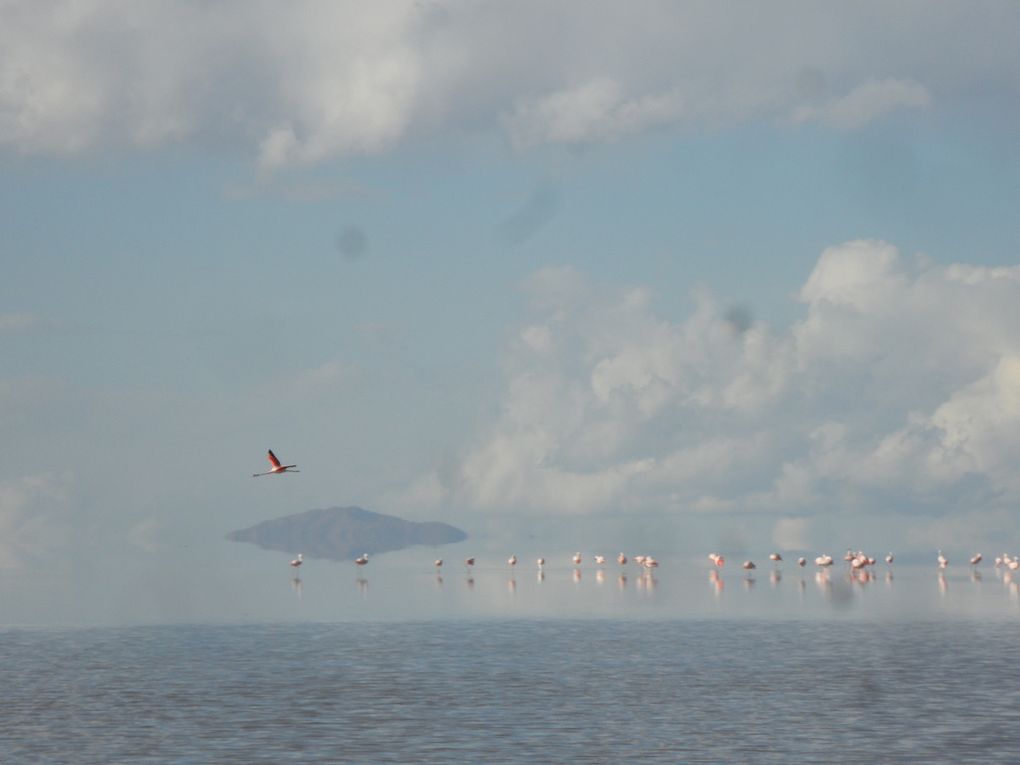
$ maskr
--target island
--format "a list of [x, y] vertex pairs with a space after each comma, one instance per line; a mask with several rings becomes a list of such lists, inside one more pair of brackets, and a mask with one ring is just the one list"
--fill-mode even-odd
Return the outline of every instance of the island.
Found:
[[334, 507], [312, 510], [262, 522], [248, 528], [234, 531], [227, 535], [228, 540], [253, 543], [265, 549], [294, 553], [302, 552], [305, 556], [337, 560], [352, 560], [363, 553], [374, 554], [398, 550], [415, 545], [436, 546], [462, 541], [468, 537], [463, 531], [443, 522], [416, 522], [355, 507]]

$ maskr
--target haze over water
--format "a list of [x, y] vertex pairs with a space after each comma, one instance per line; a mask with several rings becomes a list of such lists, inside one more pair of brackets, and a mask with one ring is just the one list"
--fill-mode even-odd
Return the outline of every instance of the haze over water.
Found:
[[[71, 576], [45, 568], [7, 572], [0, 583], [1, 624], [31, 626], [107, 626], [181, 623], [323, 622], [548, 618], [651, 619], [700, 618], [826, 620], [976, 619], [998, 621], [1020, 619], [1019, 579], [986, 561], [977, 568], [954, 562], [942, 573], [932, 564], [876, 564], [866, 580], [852, 576], [842, 560], [826, 571], [810, 564], [801, 570], [790, 558], [775, 566], [762, 555], [750, 577], [732, 557], [721, 570], [701, 556], [656, 556], [661, 565], [650, 574], [631, 562], [621, 567], [615, 561], [615, 552], [605, 551], [610, 562], [599, 568], [586, 553], [580, 568], [570, 564], [571, 551], [544, 552], [548, 564], [539, 572], [534, 555], [520, 553], [515, 568], [489, 543], [472, 540], [435, 549], [418, 547], [371, 557], [369, 565], [306, 558], [297, 578], [288, 563], [293, 555], [263, 550], [251, 545], [215, 540], [178, 549], [100, 557], [77, 567]], [[477, 564], [469, 570], [462, 561], [477, 555]], [[432, 562], [442, 556], [444, 566], [437, 572]]]

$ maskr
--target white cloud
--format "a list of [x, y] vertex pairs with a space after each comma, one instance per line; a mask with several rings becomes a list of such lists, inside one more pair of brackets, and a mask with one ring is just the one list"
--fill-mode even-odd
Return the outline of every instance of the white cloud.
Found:
[[803, 105], [795, 111], [793, 120], [798, 123], [818, 121], [842, 129], [856, 129], [898, 110], [931, 107], [933, 100], [927, 89], [916, 81], [891, 78], [878, 80], [872, 79], [858, 85], [845, 95], [820, 106]]
[[583, 143], [606, 142], [656, 126], [677, 121], [682, 115], [682, 97], [678, 91], [673, 91], [626, 100], [620, 83], [607, 79], [596, 79], [573, 88], [552, 93], [539, 98], [522, 99], [503, 120], [513, 143], [519, 150], [546, 143]]
[[1020, 502], [1020, 482], [1014, 468], [1020, 456], [1020, 267], [991, 269], [905, 258], [887, 242], [860, 240], [825, 250], [800, 292], [805, 315], [787, 330], [777, 330], [760, 321], [735, 334], [725, 312], [706, 290], [696, 290], [693, 313], [680, 323], [662, 319], [648, 290], [591, 285], [577, 270], [549, 267], [528, 282], [532, 316], [508, 352], [506, 391], [499, 416], [464, 454], [458, 466], [422, 480], [432, 503], [495, 511], [576, 512], [663, 510], [693, 513], [759, 510], [788, 517], [774, 530], [776, 544], [805, 548], [811, 516], [838, 508], [942, 514], [981, 506], [1005, 511]]
[[0, 37], [0, 144], [19, 152], [66, 153], [102, 146], [146, 148], [184, 141], [244, 146], [266, 169], [384, 151], [414, 136], [505, 129], [516, 146], [611, 141], [655, 126], [721, 124], [752, 119], [813, 121], [849, 130], [902, 109], [920, 110], [938, 95], [940, 108], [972, 100], [977, 92], [997, 104], [1016, 104], [1020, 71], [1012, 33], [1020, 19], [1020, 8], [1008, 3], [977, 15], [963, 2], [931, 13], [927, 3], [906, 3], [895, 7], [805, 5], [795, 1], [767, 5], [676, 4], [654, 0], [625, 6], [609, 0], [568, 0], [553, 7], [533, 0], [512, 3], [447, 1], [370, 3], [296, 0], [284, 6], [238, 0], [210, 3], [12, 0], [4, 3]]
[[69, 520], [71, 479], [69, 475], [58, 476], [45, 474], [0, 482], [0, 568], [17, 568], [34, 559], [48, 556], [67, 545], [70, 539], [71, 529]]

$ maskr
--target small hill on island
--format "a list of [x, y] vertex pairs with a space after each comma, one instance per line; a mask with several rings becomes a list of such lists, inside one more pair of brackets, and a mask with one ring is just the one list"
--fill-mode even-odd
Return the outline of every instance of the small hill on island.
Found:
[[366, 510], [359, 507], [336, 507], [313, 510], [263, 522], [227, 535], [228, 540], [253, 543], [263, 548], [291, 553], [303, 552], [306, 556], [336, 560], [351, 560], [364, 553], [375, 554], [397, 550], [416, 545], [436, 546], [461, 541], [468, 537], [464, 532], [450, 525], [439, 522], [415, 522]]

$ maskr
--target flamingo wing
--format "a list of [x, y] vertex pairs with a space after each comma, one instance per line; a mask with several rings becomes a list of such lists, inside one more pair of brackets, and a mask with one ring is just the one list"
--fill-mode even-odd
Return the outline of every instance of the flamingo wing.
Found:
[[281, 465], [281, 463], [271, 449], [267, 451], [268, 460], [274, 468], [279, 468]]

